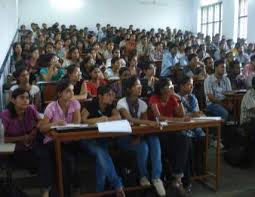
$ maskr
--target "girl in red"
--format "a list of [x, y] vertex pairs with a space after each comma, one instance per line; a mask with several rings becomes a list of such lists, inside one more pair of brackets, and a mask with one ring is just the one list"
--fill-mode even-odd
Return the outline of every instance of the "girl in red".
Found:
[[[187, 167], [188, 163], [189, 164], [188, 160], [189, 146], [187, 137], [184, 131], [178, 132], [168, 134], [167, 136], [165, 135], [160, 139], [161, 143], [162, 151], [170, 162], [171, 166], [172, 186], [173, 187], [177, 188], [181, 195], [182, 196], [186, 196], [186, 192], [183, 187], [182, 183], [182, 179], [185, 173], [185, 177], [190, 177], [189, 172], [186, 170], [191, 168]], [[151, 109], [151, 113], [149, 115], [150, 120], [157, 120], [155, 119], [170, 121], [189, 121], [190, 119], [189, 117], [185, 117], [185, 113], [179, 97], [174, 91], [174, 87], [171, 81], [166, 78], [162, 78], [155, 84], [155, 93], [149, 100], [149, 105]]]
[[101, 79], [101, 72], [99, 68], [100, 67], [94, 66], [90, 67], [89, 70], [90, 80], [86, 82], [86, 85], [88, 96], [92, 97], [96, 97], [97, 95], [97, 88], [102, 85], [106, 85], [107, 84], [106, 81]]

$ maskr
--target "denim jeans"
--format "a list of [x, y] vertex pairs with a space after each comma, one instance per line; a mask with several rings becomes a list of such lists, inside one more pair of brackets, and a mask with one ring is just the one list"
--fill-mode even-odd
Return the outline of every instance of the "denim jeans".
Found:
[[132, 136], [127, 136], [129, 137], [123, 137], [118, 139], [118, 143], [120, 147], [121, 148], [125, 150], [135, 151], [136, 153], [138, 170], [139, 170], [140, 177], [148, 177], [147, 163], [149, 155], [150, 155], [152, 171], [151, 174], [151, 179], [153, 180], [159, 178], [160, 178], [162, 170], [161, 155], [161, 150], [159, 138], [156, 136], [148, 136], [141, 138], [141, 139], [140, 143], [136, 144], [132, 144], [131, 142]]
[[100, 192], [104, 191], [105, 182], [106, 178], [109, 182], [111, 187], [115, 189], [122, 187], [122, 182], [120, 177], [118, 176], [116, 171], [111, 157], [109, 154], [107, 144], [108, 144], [106, 140], [81, 140], [81, 142], [80, 142], [82, 150], [88, 152], [92, 155], [96, 157], [96, 192]]
[[229, 116], [229, 114], [227, 110], [221, 105], [213, 103], [212, 103], [208, 105], [207, 108], [207, 109], [212, 116], [219, 116], [226, 122], [228, 120]]

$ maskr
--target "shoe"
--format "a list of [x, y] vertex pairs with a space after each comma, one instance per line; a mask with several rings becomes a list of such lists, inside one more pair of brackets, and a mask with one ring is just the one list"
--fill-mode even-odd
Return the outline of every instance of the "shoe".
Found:
[[166, 191], [165, 190], [164, 185], [161, 179], [156, 179], [152, 180], [152, 183], [156, 190], [158, 195], [161, 196], [165, 196], [166, 195]]
[[189, 197], [189, 195], [184, 188], [182, 182], [181, 184], [178, 180], [174, 180], [171, 184], [171, 187], [176, 189], [177, 193], [179, 197]]
[[151, 184], [147, 178], [148, 177], [142, 177], [140, 180], [140, 185], [143, 186], [150, 186]]
[[122, 187], [117, 189], [116, 190], [116, 197], [125, 197], [125, 193]]

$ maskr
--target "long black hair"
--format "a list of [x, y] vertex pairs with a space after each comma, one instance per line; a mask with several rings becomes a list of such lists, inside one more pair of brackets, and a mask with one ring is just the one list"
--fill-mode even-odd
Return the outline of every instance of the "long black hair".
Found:
[[67, 88], [71, 85], [72, 85], [71, 81], [68, 79], [61, 79], [63, 80], [58, 81], [56, 89], [57, 93], [57, 100], [58, 98], [58, 94], [61, 93]]
[[123, 81], [123, 90], [124, 90], [123, 92], [126, 97], [129, 97], [131, 94], [131, 90], [132, 88], [139, 79], [137, 76], [134, 75], [129, 78]]
[[162, 77], [162, 78], [159, 79], [155, 85], [154, 94], [158, 96], [161, 96], [161, 90], [165, 87], [170, 85], [169, 79], [167, 78]]
[[[28, 93], [29, 97], [30, 95], [28, 91], [22, 88], [18, 88], [16, 89], [12, 92], [11, 97], [13, 99], [15, 99], [19, 96], [25, 94], [23, 93]], [[9, 103], [8, 103], [6, 108], [10, 111], [11, 115], [12, 119], [13, 118], [17, 117], [17, 113], [15, 108], [15, 104], [14, 103], [10, 101]]]
[[19, 84], [19, 80], [18, 79], [20, 76], [24, 71], [28, 71], [27, 67], [23, 66], [21, 67], [19, 67], [13, 74], [13, 75], [17, 81], [17, 84]]

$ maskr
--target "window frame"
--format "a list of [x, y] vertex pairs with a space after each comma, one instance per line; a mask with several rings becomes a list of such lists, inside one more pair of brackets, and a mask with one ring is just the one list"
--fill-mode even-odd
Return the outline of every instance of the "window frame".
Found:
[[[246, 30], [246, 35], [247, 36], [243, 37], [242, 38], [247, 39], [248, 22], [248, 0], [239, 0], [238, 15], [238, 37], [241, 38], [241, 22], [243, 18], [244, 19], [246, 18], [247, 23]], [[247, 11], [247, 13], [243, 15], [243, 13], [241, 13], [241, 5], [242, 1], [246, 1]]]
[[[201, 15], [200, 32], [201, 32], [207, 35], [209, 35], [208, 33], [209, 25], [212, 25], [212, 34], [210, 35], [211, 37], [218, 33], [221, 35], [222, 35], [222, 29], [223, 17], [222, 11], [223, 13], [223, 3], [221, 2], [216, 2], [218, 3], [211, 4], [204, 6], [201, 7]], [[213, 10], [213, 17], [212, 21], [209, 21], [209, 9], [212, 8]], [[219, 7], [219, 16], [218, 20], [215, 20], [216, 8], [218, 5]], [[217, 24], [217, 22], [219, 27], [218, 28], [219, 32], [215, 32], [215, 24]], [[206, 15], [206, 20], [204, 20], [204, 15], [203, 13], [205, 9]], [[203, 32], [203, 27], [206, 26], [206, 32]]]

